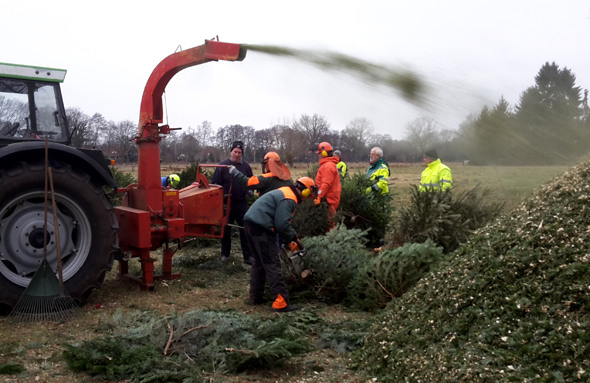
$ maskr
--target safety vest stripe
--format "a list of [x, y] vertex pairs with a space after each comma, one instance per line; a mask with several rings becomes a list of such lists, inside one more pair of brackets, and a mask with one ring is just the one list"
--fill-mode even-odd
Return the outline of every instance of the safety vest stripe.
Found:
[[447, 183], [451, 184], [452, 182], [448, 180], [441, 179], [440, 182], [441, 183]]
[[282, 191], [286, 199], [290, 199], [298, 203], [297, 197], [294, 193], [291, 188], [287, 186], [288, 187], [282, 187], [278, 189]]
[[254, 176], [252, 178], [251, 176], [248, 180], [247, 186], [252, 186], [261, 184], [260, 183], [260, 181], [258, 177]]

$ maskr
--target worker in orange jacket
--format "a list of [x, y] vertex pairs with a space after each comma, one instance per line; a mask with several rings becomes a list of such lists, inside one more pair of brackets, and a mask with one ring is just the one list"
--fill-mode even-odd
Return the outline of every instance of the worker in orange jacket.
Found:
[[340, 176], [336, 165], [339, 161], [339, 158], [333, 156], [333, 147], [327, 142], [323, 142], [318, 145], [317, 152], [320, 158], [319, 162], [320, 166], [316, 176], [315, 183], [319, 189], [317, 197], [314, 201], [317, 206], [323, 198], [330, 206], [330, 216], [333, 217], [336, 213], [340, 201], [341, 189]]

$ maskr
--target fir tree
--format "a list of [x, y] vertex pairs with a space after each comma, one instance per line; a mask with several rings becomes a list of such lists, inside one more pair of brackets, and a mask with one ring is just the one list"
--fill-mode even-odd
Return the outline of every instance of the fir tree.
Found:
[[[366, 232], [356, 229], [348, 230], [345, 225], [339, 224], [325, 235], [307, 238], [303, 242], [307, 251], [303, 259], [303, 268], [311, 271], [311, 280], [312, 287], [318, 297], [326, 298], [332, 301], [340, 301], [345, 297], [347, 285], [366, 261], [368, 252], [364, 246]], [[286, 280], [292, 285], [307, 284], [297, 276], [293, 276], [294, 279]], [[283, 274], [287, 276], [294, 274], [284, 270]]]
[[[137, 183], [137, 180], [130, 174], [119, 170], [113, 166], [110, 168], [115, 181], [119, 187], [126, 187], [132, 184]], [[104, 188], [114, 206], [120, 206], [123, 198], [123, 194], [110, 194], [112, 190], [108, 187], [104, 185]]]
[[164, 318], [154, 314], [137, 312], [131, 315], [123, 315], [119, 310], [113, 318], [112, 326], [120, 331], [96, 339], [83, 341], [75, 345], [65, 345], [64, 357], [70, 369], [77, 371], [85, 371], [91, 375], [103, 379], [128, 379], [134, 382], [199, 382], [200, 371], [210, 371], [239, 372], [248, 369], [272, 366], [289, 357], [307, 352], [311, 349], [311, 344], [302, 331], [291, 326], [289, 316], [271, 320], [263, 320], [257, 317], [237, 313], [196, 310], [179, 316], [174, 312]]
[[374, 247], [379, 245], [381, 239], [383, 239], [391, 221], [393, 208], [391, 204], [391, 196], [388, 194], [383, 194], [376, 192], [367, 193], [366, 190], [374, 183], [361, 174], [357, 173], [350, 178], [342, 181], [342, 188], [338, 219], [349, 229], [358, 229], [362, 231], [367, 231], [367, 241], [368, 245]]
[[462, 243], [466, 241], [472, 232], [498, 216], [502, 211], [504, 203], [492, 202], [487, 203], [492, 192], [491, 188], [482, 188], [478, 185], [466, 191], [454, 192], [450, 188], [444, 191], [438, 190], [427, 192], [420, 192], [416, 185], [412, 185], [410, 204], [401, 208], [395, 223], [393, 234], [393, 245], [397, 246], [407, 243], [420, 243], [430, 240], [444, 248], [445, 253], [453, 251]]
[[417, 243], [409, 244], [393, 249], [387, 249], [379, 253], [376, 257], [372, 258], [365, 264], [347, 287], [347, 299], [351, 305], [362, 309], [371, 310], [384, 307], [393, 299], [401, 296], [428, 272], [431, 266], [441, 260], [443, 255], [442, 248], [438, 247], [428, 239], [425, 243]]
[[[196, 182], [197, 173], [197, 169], [200, 162], [197, 162], [192, 164], [184, 170], [179, 174], [180, 180], [178, 188], [179, 190], [190, 185], [194, 182]], [[210, 175], [205, 172], [205, 174], [210, 181]], [[200, 168], [200, 172], [203, 172], [204, 168]]]
[[292, 220], [292, 224], [293, 228], [301, 238], [321, 235], [326, 233], [332, 226], [332, 222], [329, 215], [329, 206], [327, 202], [323, 201], [317, 206], [315, 205], [313, 200], [307, 199], [299, 204]]
[[580, 87], [575, 86], [576, 76], [567, 68], [561, 68], [554, 62], [550, 64], [546, 62], [535, 77], [535, 85], [523, 92], [516, 108], [518, 125], [521, 135], [527, 139], [535, 150], [535, 164], [544, 164], [566, 163], [580, 155], [587, 152], [587, 139], [582, 127], [582, 122], [584, 110]]

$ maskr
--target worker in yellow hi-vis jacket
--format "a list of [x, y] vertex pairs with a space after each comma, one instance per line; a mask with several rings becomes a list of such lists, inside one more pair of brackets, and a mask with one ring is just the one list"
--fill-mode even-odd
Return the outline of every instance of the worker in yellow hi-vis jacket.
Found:
[[442, 163], [437, 153], [436, 149], [429, 149], [424, 154], [424, 161], [427, 165], [427, 168], [422, 172], [419, 190], [423, 192], [430, 191], [446, 190], [452, 187], [452, 176], [450, 168]]
[[370, 180], [375, 182], [372, 186], [366, 189], [367, 194], [373, 191], [377, 192], [378, 191], [383, 194], [389, 194], [388, 180], [390, 175], [390, 170], [388, 165], [384, 162], [383, 158], [383, 153], [382, 149], [378, 147], [371, 148], [370, 157], [370, 165], [367, 171], [367, 176]]
[[336, 150], [333, 152], [333, 156], [337, 158], [339, 162], [338, 162], [336, 166], [340, 177], [341, 182], [346, 176], [347, 172], [347, 166], [345, 162], [341, 160], [341, 154], [340, 150]]

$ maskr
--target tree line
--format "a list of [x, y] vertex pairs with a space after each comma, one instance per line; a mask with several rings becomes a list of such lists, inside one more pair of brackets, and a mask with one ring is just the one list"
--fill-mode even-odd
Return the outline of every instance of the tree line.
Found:
[[[315, 161], [315, 155], [308, 152], [309, 148], [325, 140], [342, 152], [343, 160], [353, 162], [366, 162], [371, 148], [377, 145], [383, 149], [385, 160], [389, 162], [421, 162], [424, 151], [434, 146], [445, 161], [458, 161], [469, 160], [477, 164], [514, 165], [570, 163], [588, 152], [590, 125], [590, 109], [588, 105], [588, 91], [576, 86], [574, 73], [570, 69], [548, 62], [543, 65], [534, 79], [536, 83], [522, 92], [518, 103], [512, 107], [502, 96], [496, 105], [483, 107], [479, 114], [467, 116], [457, 130], [440, 130], [434, 118], [420, 117], [406, 124], [403, 139], [395, 140], [388, 134], [377, 134], [371, 121], [363, 117], [353, 119], [341, 130], [333, 129], [325, 116], [303, 114], [297, 119], [276, 124], [269, 128], [257, 129], [250, 126], [228, 125], [215, 129], [209, 121], [204, 121], [195, 128], [190, 127], [170, 133], [160, 142], [161, 159], [166, 162], [217, 162], [227, 157], [232, 141], [239, 140], [244, 142], [244, 159], [250, 162], [260, 162], [266, 152], [273, 150], [278, 152], [286, 163]], [[110, 156], [126, 162], [137, 162], [137, 148], [133, 140], [138, 131], [136, 123], [129, 120], [118, 122], [108, 121], [99, 112], [88, 116], [77, 107], [66, 109], [74, 147], [98, 147]]]

